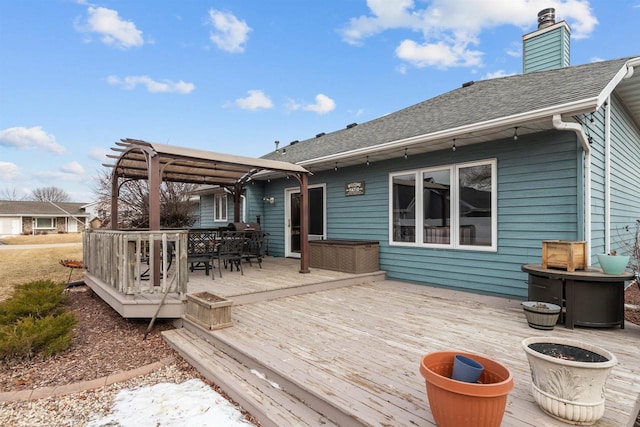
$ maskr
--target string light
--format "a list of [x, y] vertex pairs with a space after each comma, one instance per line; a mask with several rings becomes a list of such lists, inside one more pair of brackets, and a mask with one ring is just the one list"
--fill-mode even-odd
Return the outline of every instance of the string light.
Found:
[[408, 148], [405, 148], [404, 157], [406, 159], [408, 158], [407, 149]]
[[338, 169], [338, 163], [336, 162], [335, 164], [334, 171], [337, 171]]
[[369, 156], [366, 156], [366, 165], [368, 166], [370, 165]]
[[452, 151], [456, 151], [456, 138], [454, 138], [453, 141]]
[[514, 133], [513, 138], [514, 140], [518, 140], [518, 127], [515, 127], [514, 129]]

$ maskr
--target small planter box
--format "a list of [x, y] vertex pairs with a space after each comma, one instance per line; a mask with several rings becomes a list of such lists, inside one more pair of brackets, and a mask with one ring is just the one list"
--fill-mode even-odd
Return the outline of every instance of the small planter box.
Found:
[[374, 241], [346, 240], [333, 239], [335, 240], [318, 240], [309, 242], [310, 250], [310, 266], [314, 268], [318, 268], [356, 274], [375, 272], [379, 270], [379, 243]]
[[583, 270], [587, 267], [586, 258], [586, 253], [585, 246], [586, 242], [580, 241], [547, 240], [542, 242], [542, 268], [556, 268], [565, 269], [570, 272], [575, 272], [575, 270]]
[[204, 328], [211, 330], [219, 329], [232, 326], [231, 317], [231, 307], [234, 301], [206, 292], [202, 292], [194, 294], [187, 294], [187, 307], [186, 318]]

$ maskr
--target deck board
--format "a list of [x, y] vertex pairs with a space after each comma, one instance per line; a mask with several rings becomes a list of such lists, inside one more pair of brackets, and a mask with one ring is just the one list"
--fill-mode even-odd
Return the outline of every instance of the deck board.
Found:
[[619, 364], [614, 368], [607, 384], [607, 406], [605, 415], [596, 426], [626, 426], [640, 389], [639, 350], [640, 328], [632, 324], [623, 329], [567, 329], [559, 325], [552, 331], [540, 331], [529, 328], [517, 301], [389, 281], [385, 281], [313, 293], [236, 307], [233, 313], [234, 326], [214, 333], [262, 360], [272, 369], [282, 371], [341, 406], [351, 408], [369, 425], [434, 425], [427, 402], [424, 381], [418, 371], [420, 357], [427, 352], [450, 349], [482, 354], [499, 361], [508, 366], [515, 378], [515, 389], [509, 396], [503, 426], [556, 426], [559, 422], [541, 412], [533, 400], [530, 389], [530, 371], [520, 342], [528, 336], [559, 336], [589, 342], [609, 349], [619, 358]]
[[[518, 301], [400, 282], [383, 280], [378, 276], [358, 275], [315, 269], [308, 274], [299, 273], [299, 260], [268, 257], [262, 267], [245, 265], [245, 274], [224, 270], [222, 280], [214, 269], [215, 279], [201, 271], [189, 273], [188, 293], [207, 291], [235, 300], [232, 310], [233, 327], [207, 332], [218, 340], [243, 352], [312, 394], [327, 401], [344, 412], [351, 412], [365, 424], [373, 426], [400, 425], [434, 425], [426, 396], [425, 383], [419, 372], [420, 356], [432, 351], [453, 350], [482, 354], [506, 365], [514, 375], [515, 387], [508, 398], [503, 426], [557, 427], [558, 421], [544, 414], [533, 401], [529, 367], [520, 341], [531, 336], [556, 336], [587, 342], [609, 349], [620, 360], [607, 381], [605, 416], [595, 425], [601, 427], [627, 426], [640, 391], [640, 327], [627, 323], [625, 329], [565, 328], [560, 324], [552, 331], [541, 331], [529, 328]], [[158, 293], [144, 297], [124, 297], [122, 302], [148, 308], [157, 303], [162, 296]], [[216, 355], [206, 356], [203, 350], [204, 364], [216, 364]], [[179, 296], [169, 294], [169, 301], [179, 302]]]

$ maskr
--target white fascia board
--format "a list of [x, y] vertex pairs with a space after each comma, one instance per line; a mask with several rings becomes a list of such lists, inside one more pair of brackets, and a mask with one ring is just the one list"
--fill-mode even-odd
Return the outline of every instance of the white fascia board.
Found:
[[618, 85], [627, 75], [629, 68], [640, 66], [640, 57], [636, 57], [626, 62], [624, 66], [618, 71], [612, 79], [605, 87], [601, 92], [598, 97], [597, 108], [598, 109], [605, 103], [611, 94]]
[[597, 110], [598, 106], [599, 97], [594, 97], [542, 109], [500, 118], [436, 132], [388, 142], [370, 147], [361, 148], [340, 153], [298, 162], [296, 163], [302, 166], [308, 166], [318, 162], [334, 161], [358, 155], [364, 155], [384, 150], [391, 147], [400, 148], [418, 143], [427, 142], [434, 140], [453, 138], [462, 135], [474, 132], [479, 132], [498, 127], [510, 127], [526, 121], [537, 120], [548, 116], [550, 124], [554, 115], [570, 114], [571, 115]]

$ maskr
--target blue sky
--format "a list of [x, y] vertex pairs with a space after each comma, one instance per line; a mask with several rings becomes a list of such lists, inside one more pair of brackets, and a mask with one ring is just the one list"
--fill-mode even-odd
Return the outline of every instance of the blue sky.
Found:
[[538, 11], [555, 6], [557, 21], [566, 20], [572, 29], [571, 65], [638, 55], [637, 28], [640, 22], [640, 0], [242, 0], [153, 0], [107, 0], [98, 2], [66, 0], [0, 0], [0, 198], [8, 192], [23, 195], [38, 187], [56, 186], [65, 190], [75, 202], [93, 201], [94, 177], [117, 140], [131, 138], [226, 153], [258, 157], [275, 149], [274, 140], [285, 144], [342, 128], [352, 122], [362, 123], [457, 88], [464, 82], [521, 73], [521, 36], [536, 29]]

